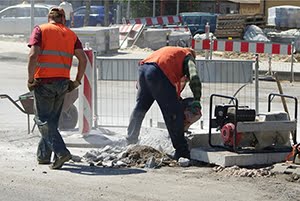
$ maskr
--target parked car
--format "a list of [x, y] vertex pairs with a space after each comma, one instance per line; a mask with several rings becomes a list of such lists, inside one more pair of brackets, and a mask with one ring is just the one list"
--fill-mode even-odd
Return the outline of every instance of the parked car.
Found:
[[181, 19], [182, 17], [183, 24], [188, 26], [193, 36], [197, 34], [200, 34], [205, 33], [205, 26], [207, 22], [209, 23], [210, 27], [210, 32], [214, 33], [215, 32], [217, 19], [218, 14], [213, 13], [197, 12], [186, 12], [184, 13], [180, 13]]
[[[104, 6], [91, 6], [90, 10], [89, 21], [88, 26], [103, 26], [104, 24], [105, 9]], [[86, 11], [86, 6], [81, 6], [74, 10], [73, 14], [74, 16], [73, 26], [71, 26], [75, 28], [78, 27], [83, 27], [84, 25], [84, 19]], [[112, 23], [113, 21], [113, 15], [110, 11], [109, 13], [109, 22]]]
[[[23, 34], [27, 35], [31, 33], [31, 16], [30, 12], [31, 8], [31, 4], [20, 4], [16, 5], [7, 7], [0, 11], [0, 34]], [[34, 25], [38, 25], [40, 24], [47, 23], [48, 19], [47, 16], [49, 12], [49, 10], [55, 5], [39, 4], [35, 4], [34, 7]]]

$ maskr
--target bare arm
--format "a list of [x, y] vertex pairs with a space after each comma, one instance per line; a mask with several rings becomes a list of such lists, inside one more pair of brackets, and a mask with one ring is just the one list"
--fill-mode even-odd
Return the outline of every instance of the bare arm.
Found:
[[79, 62], [78, 67], [77, 73], [76, 80], [80, 82], [80, 81], [82, 78], [84, 74], [86, 67], [87, 61], [84, 51], [81, 49], [75, 49], [75, 53], [74, 53]]
[[38, 56], [40, 52], [40, 47], [38, 46], [31, 46], [29, 54], [28, 69], [28, 81], [29, 83], [33, 82], [34, 78], [35, 68], [36, 68]]

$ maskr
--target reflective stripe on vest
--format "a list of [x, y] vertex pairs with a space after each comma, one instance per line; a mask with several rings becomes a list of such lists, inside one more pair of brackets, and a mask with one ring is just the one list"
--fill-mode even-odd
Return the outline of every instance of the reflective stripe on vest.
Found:
[[51, 63], [47, 63], [43, 62], [45, 63], [40, 63], [37, 65], [41, 68], [63, 68], [70, 69], [71, 67], [70, 65], [64, 64]]
[[41, 55], [53, 55], [62, 56], [70, 58], [74, 57], [73, 56], [73, 55], [66, 52], [59, 51], [49, 50], [43, 50], [41, 53]]
[[[73, 55], [66, 52], [50, 50], [43, 50], [40, 55], [44, 55], [51, 56], [49, 55], [53, 56], [66, 57], [70, 59], [74, 58], [73, 57]], [[56, 63], [50, 62], [39, 62], [38, 66], [42, 68], [65, 68], [70, 69], [71, 67], [71, 65], [65, 64]]]

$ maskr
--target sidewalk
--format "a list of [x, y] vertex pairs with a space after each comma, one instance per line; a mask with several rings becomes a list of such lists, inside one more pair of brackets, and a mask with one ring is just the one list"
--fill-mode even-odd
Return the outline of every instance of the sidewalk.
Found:
[[27, 47], [27, 42], [23, 41], [24, 42], [16, 41], [1, 41], [0, 39], [0, 59], [3, 60], [14, 60], [18, 61], [27, 62], [29, 51], [30, 50], [28, 46]]

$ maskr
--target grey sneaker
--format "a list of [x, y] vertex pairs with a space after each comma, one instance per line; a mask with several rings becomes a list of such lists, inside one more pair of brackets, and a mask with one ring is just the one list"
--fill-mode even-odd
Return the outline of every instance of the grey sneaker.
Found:
[[190, 159], [190, 152], [183, 153], [179, 153], [175, 151], [176, 152], [171, 153], [167, 153], [166, 155], [173, 160], [179, 161], [177, 160], [180, 160], [178, 159], [182, 157], [183, 158]]
[[127, 145], [133, 144], [137, 144], [139, 141], [139, 139], [131, 139], [127, 137], [126, 138]]
[[53, 163], [52, 165], [51, 163], [50, 167], [49, 165], [50, 169], [60, 169], [63, 165], [65, 162], [69, 161], [72, 157], [72, 156], [69, 152], [68, 154], [61, 156], [57, 157]]

